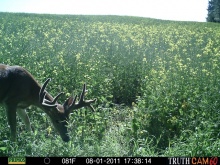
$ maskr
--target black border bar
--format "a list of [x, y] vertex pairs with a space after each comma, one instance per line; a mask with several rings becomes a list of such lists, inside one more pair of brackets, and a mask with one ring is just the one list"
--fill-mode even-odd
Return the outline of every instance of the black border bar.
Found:
[[[38, 164], [43, 165], [71, 165], [76, 164], [97, 165], [127, 165], [133, 165], [131, 164], [139, 165], [143, 164], [156, 165], [174, 165], [178, 164], [178, 165], [182, 164], [187, 165], [196, 165], [200, 164], [209, 165], [220, 165], [220, 157], [22, 157], [26, 159], [19, 159], [21, 160], [25, 160], [25, 164], [28, 165]], [[0, 157], [0, 165], [8, 165], [8, 157]], [[17, 160], [15, 159], [10, 159], [13, 160]]]

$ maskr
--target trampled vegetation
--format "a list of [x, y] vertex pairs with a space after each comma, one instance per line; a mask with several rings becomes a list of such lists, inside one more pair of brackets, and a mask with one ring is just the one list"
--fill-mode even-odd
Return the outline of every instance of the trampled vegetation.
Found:
[[7, 156], [220, 156], [220, 150], [220, 28], [218, 24], [210, 23], [176, 22], [133, 17], [101, 16], [78, 16], [22, 14], [0, 13], [0, 62], [10, 65], [21, 65], [34, 75], [38, 82], [42, 83], [49, 77], [53, 78], [48, 90], [54, 95], [61, 91], [65, 92], [66, 96], [62, 96], [60, 100], [64, 101], [67, 96], [80, 93], [83, 82], [87, 83], [88, 92], [87, 97], [99, 99], [95, 105], [96, 112], [92, 113], [89, 109], [82, 109], [71, 115], [69, 131], [71, 136], [71, 142], [65, 144], [56, 132], [43, 111], [31, 106], [28, 111], [34, 130], [34, 134], [26, 133], [24, 125], [18, 117], [18, 132], [17, 143], [9, 142], [9, 130], [6, 120], [6, 116], [3, 106], [0, 110], [0, 156]]

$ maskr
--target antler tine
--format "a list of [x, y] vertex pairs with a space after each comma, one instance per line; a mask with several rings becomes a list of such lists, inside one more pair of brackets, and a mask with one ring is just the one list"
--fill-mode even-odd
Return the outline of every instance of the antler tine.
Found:
[[51, 101], [51, 104], [55, 104], [60, 96], [64, 93], [62, 92], [60, 92], [54, 99], [52, 103]]
[[[53, 101], [50, 101], [44, 98], [43, 103], [41, 104], [52, 107], [56, 107], [58, 105], [55, 104], [57, 101], [59, 97], [60, 96], [64, 93], [62, 92], [60, 92], [54, 99]], [[45, 94], [46, 94], [46, 93], [45, 92]], [[45, 98], [45, 95], [44, 96]]]
[[57, 107], [57, 105], [56, 104], [52, 104], [47, 100], [43, 102], [42, 105], [49, 107]]
[[[95, 111], [95, 109], [94, 108], [90, 103], [89, 107], [94, 113]], [[95, 102], [97, 100], [95, 99], [92, 101]]]
[[[90, 108], [93, 111], [95, 111], [92, 105], [90, 105], [96, 101], [96, 99], [90, 100], [84, 100], [84, 98], [86, 90], [86, 84], [84, 84], [83, 87], [82, 91], [80, 95], [78, 103], [74, 103], [76, 102], [77, 94], [75, 97], [73, 101], [72, 102], [72, 98], [69, 98], [64, 104], [65, 106], [68, 105], [66, 111], [69, 114], [70, 113], [75, 109], [80, 109], [78, 108], [86, 107], [86, 106]], [[71, 103], [68, 102], [71, 101]]]
[[71, 107], [74, 106], [77, 98], [77, 95], [76, 95], [71, 105]]
[[90, 100], [85, 100], [84, 102], [84, 97], [87, 90], [86, 89], [86, 84], [84, 84], [83, 87], [82, 94], [81, 92], [79, 104], [85, 104], [85, 106], [88, 106], [94, 113], [95, 111], [92, 105], [90, 104], [96, 102], [96, 99]]
[[46, 93], [45, 89], [47, 85], [49, 82], [50, 80], [51, 82], [51, 78], [48, 78], [45, 82], [40, 90], [39, 95], [39, 99], [41, 104], [48, 107], [57, 107], [57, 104], [56, 103], [58, 99], [63, 93], [64, 92], [60, 92], [53, 100], [54, 101], [52, 101], [45, 99]]
[[39, 99], [40, 103], [43, 103], [44, 99], [46, 94], [45, 89], [49, 81], [51, 81], [51, 78], [48, 78], [44, 83], [41, 89], [40, 90], [39, 95]]

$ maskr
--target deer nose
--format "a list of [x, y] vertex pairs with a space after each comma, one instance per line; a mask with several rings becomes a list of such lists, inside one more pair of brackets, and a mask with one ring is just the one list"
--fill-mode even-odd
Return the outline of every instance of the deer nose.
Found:
[[70, 140], [69, 136], [65, 136], [67, 137], [63, 137], [62, 140], [65, 142], [69, 142]]

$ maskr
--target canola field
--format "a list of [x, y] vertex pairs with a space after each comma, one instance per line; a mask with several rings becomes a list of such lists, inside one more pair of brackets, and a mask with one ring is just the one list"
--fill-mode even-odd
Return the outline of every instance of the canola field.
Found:
[[220, 25], [213, 23], [177, 22], [135, 17], [62, 15], [49, 15], [5, 13], [0, 13], [0, 63], [11, 65], [19, 65], [27, 69], [41, 85], [48, 77], [52, 78], [51, 84], [47, 88], [54, 97], [60, 90], [66, 93], [60, 99], [61, 103], [70, 95], [78, 94], [81, 90], [83, 82], [87, 84], [88, 92], [86, 98], [98, 98], [95, 106], [96, 112], [94, 113], [84, 108], [70, 116], [69, 131], [72, 140], [68, 143], [63, 142], [42, 110], [32, 107], [27, 110], [34, 130], [34, 134], [26, 133], [24, 124], [17, 118], [18, 139], [16, 143], [9, 141], [9, 129], [4, 108], [0, 107], [0, 156], [215, 156], [220, 155], [220, 43]]

